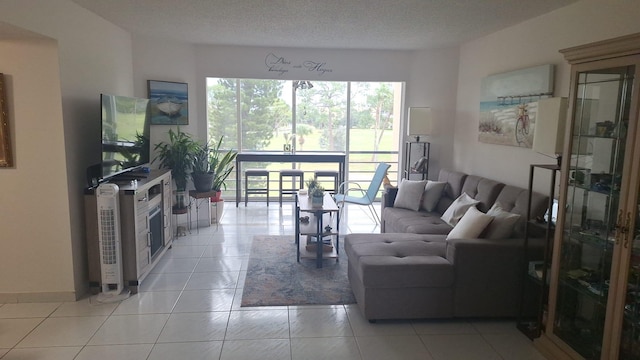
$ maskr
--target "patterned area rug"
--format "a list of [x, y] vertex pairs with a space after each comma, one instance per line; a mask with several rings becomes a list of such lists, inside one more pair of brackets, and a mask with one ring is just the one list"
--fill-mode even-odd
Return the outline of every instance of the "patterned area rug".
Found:
[[338, 262], [334, 259], [323, 260], [323, 268], [316, 268], [315, 259], [301, 259], [299, 264], [296, 260], [296, 250], [293, 236], [256, 236], [253, 241], [246, 279], [244, 286], [241, 306], [274, 306], [319, 304], [324, 305], [347, 304], [355, 303], [355, 299], [350, 287], [347, 276], [347, 258], [344, 252], [342, 240], [340, 246], [340, 258]]

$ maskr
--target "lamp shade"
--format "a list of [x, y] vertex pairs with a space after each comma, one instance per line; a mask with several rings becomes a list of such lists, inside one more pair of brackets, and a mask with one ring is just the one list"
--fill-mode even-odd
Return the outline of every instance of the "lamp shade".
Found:
[[554, 156], [563, 152], [563, 148], [566, 119], [568, 104], [567, 98], [563, 97], [556, 97], [552, 98], [542, 99], [538, 101], [538, 105], [532, 150], [543, 154]]
[[431, 108], [427, 107], [409, 107], [409, 113], [407, 129], [407, 135], [411, 136], [430, 135], [432, 130], [432, 117]]

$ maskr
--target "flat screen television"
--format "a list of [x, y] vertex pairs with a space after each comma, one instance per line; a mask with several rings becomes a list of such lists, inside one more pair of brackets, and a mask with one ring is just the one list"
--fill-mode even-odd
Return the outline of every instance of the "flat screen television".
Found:
[[104, 181], [115, 176], [141, 167], [149, 163], [150, 149], [150, 108], [148, 99], [105, 94], [101, 94], [101, 133], [102, 139], [101, 170], [100, 181]]

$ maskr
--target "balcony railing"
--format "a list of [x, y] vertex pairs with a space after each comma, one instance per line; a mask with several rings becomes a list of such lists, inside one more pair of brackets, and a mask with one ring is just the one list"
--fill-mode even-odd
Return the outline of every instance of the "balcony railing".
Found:
[[[346, 173], [346, 180], [351, 181], [356, 181], [363, 189], [367, 189], [376, 169], [378, 163], [385, 162], [392, 165], [388, 172], [388, 177], [392, 182], [396, 182], [398, 178], [398, 151], [352, 151], [347, 154]], [[243, 162], [243, 169], [252, 168], [267, 168], [270, 172], [269, 190], [270, 201], [277, 201], [279, 193], [279, 185], [278, 170], [291, 168], [291, 164], [283, 163], [276, 163], [268, 164]], [[336, 165], [332, 164], [296, 163], [295, 167], [305, 172], [305, 180], [312, 179], [314, 170], [337, 170]], [[222, 195], [224, 199], [230, 200], [235, 199], [236, 182], [235, 171], [226, 180], [227, 188]], [[264, 181], [258, 179], [254, 180], [250, 180], [249, 186], [254, 187], [264, 187]], [[249, 199], [249, 201], [265, 201], [265, 196], [260, 197], [253, 195]], [[241, 190], [241, 201], [244, 201], [244, 188]], [[380, 199], [382, 192], [382, 187], [378, 193], [377, 199]], [[240, 183], [243, 188], [244, 186], [244, 177]], [[289, 196], [284, 198], [290, 200]], [[326, 187], [330, 187], [328, 183]]]

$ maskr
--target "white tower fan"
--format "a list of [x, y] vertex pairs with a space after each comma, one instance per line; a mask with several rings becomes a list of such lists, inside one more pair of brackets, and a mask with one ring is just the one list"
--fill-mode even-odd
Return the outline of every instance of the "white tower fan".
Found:
[[97, 191], [97, 206], [100, 259], [101, 269], [101, 283], [102, 291], [97, 297], [97, 302], [114, 302], [126, 299], [129, 295], [129, 291], [124, 289], [120, 224], [119, 199], [118, 197], [119, 191], [118, 185], [106, 183], [98, 186]]

